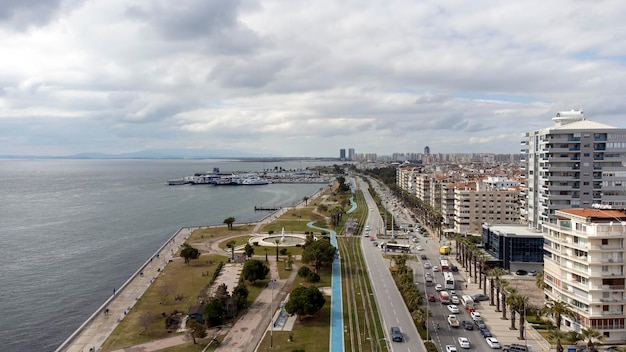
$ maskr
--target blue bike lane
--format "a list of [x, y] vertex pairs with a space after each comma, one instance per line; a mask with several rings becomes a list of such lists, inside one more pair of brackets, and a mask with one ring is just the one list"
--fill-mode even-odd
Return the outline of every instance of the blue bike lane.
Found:
[[[332, 265], [332, 273], [331, 288], [332, 286], [331, 303], [330, 332], [330, 352], [340, 352], [344, 351], [344, 337], [343, 314], [342, 296], [341, 275], [341, 259], [338, 250]], [[330, 233], [331, 240], [330, 241], [335, 248], [338, 248], [337, 243], [336, 232], [330, 229], [313, 226], [314, 222], [309, 222], [307, 226], [314, 229], [326, 231]], [[347, 211], [348, 214], [353, 212], [357, 206], [353, 199], [354, 196], [349, 199], [352, 205], [351, 209]]]

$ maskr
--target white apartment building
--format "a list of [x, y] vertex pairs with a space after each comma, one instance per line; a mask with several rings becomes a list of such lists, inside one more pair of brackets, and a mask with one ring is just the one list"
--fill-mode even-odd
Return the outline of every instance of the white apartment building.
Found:
[[545, 293], [550, 299], [567, 302], [574, 310], [576, 318], [564, 317], [562, 328], [578, 331], [582, 328], [592, 327], [602, 332], [605, 337], [604, 342], [614, 343], [626, 341], [625, 312], [625, 288], [626, 274], [624, 268], [624, 244], [626, 233], [626, 214], [625, 210], [586, 208], [559, 210], [555, 211], [555, 222], [543, 224], [545, 257], [544, 266]]
[[522, 153], [526, 164], [521, 170], [526, 179], [522, 186], [523, 210], [521, 214], [522, 220], [528, 223], [530, 227], [540, 229], [542, 224], [556, 221], [555, 212], [560, 209], [577, 208], [587, 208], [595, 204], [609, 205], [613, 207], [626, 207], [626, 145], [626, 129], [614, 127], [592, 121], [586, 120], [582, 111], [574, 110], [557, 113], [553, 119], [554, 126], [526, 133], [522, 142]]
[[457, 186], [454, 191], [454, 229], [456, 233], [465, 233], [478, 234], [482, 233], [482, 227], [483, 223], [499, 224], [512, 224], [519, 223], [519, 205], [518, 203], [519, 193], [517, 189], [498, 190], [486, 189], [480, 189], [476, 183], [476, 187], [467, 186], [463, 188]]

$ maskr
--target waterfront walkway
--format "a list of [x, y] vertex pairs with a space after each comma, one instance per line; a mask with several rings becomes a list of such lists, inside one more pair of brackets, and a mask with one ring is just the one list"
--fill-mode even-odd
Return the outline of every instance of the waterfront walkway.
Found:
[[119, 288], [112, 290], [112, 296], [94, 313], [85, 322], [55, 351], [60, 352], [80, 352], [97, 351], [119, 323], [165, 267], [169, 260], [173, 258], [179, 248], [192, 232], [193, 228], [181, 228], [136, 272]]

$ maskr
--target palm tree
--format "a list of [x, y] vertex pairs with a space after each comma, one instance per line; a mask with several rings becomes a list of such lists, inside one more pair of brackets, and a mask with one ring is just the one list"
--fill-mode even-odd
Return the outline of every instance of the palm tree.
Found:
[[480, 268], [481, 281], [482, 281], [483, 294], [487, 294], [486, 290], [488, 289], [486, 287], [487, 283], [487, 277], [486, 273], [488, 269], [487, 264], [489, 258], [485, 253], [481, 252], [479, 256]]
[[[496, 311], [500, 311], [500, 305], [501, 299], [504, 307], [505, 292], [509, 284], [510, 283], [506, 280], [501, 278], [496, 282]], [[506, 311], [507, 310], [503, 309], [503, 319], [506, 319]], [[501, 295], [501, 291], [502, 293], [502, 298]]]
[[509, 305], [512, 314], [513, 314], [513, 310], [510, 305], [509, 302], [513, 300], [509, 300], [509, 296], [514, 296], [517, 292], [517, 290], [513, 287], [512, 287], [507, 284], [508, 285], [504, 287], [502, 291], [502, 303], [503, 319], [507, 319], [506, 314], [506, 310], [507, 312], [506, 306]]
[[518, 307], [519, 317], [519, 328], [520, 332], [519, 337], [520, 341], [525, 339], [524, 335], [525, 329], [525, 318], [526, 314], [525, 314], [529, 301], [529, 297], [521, 294], [517, 296], [516, 306]]
[[[500, 279], [503, 273], [501, 268], [499, 267], [494, 267], [487, 270], [486, 277], [489, 277], [490, 281], [490, 305], [494, 307], [494, 293], [495, 287], [497, 283]], [[499, 305], [498, 303], [498, 307], [499, 309]]]
[[556, 351], [558, 352], [562, 352], [565, 350], [564, 349], [560, 341], [566, 337], [566, 333], [558, 329], [552, 329], [549, 334], [549, 337], [556, 340], [557, 344]]
[[[516, 317], [516, 313], [518, 309], [517, 305], [519, 298], [517, 292], [513, 293], [509, 292], [509, 294], [507, 298], [506, 299], [506, 303], [509, 307], [509, 308], [511, 315], [511, 325], [510, 329], [514, 330], [516, 329], [515, 324]], [[517, 291], [513, 288], [508, 289], [513, 290]]]
[[538, 289], [542, 290], [545, 288], [544, 275], [544, 271], [542, 270], [538, 272], [537, 271], [535, 278], [535, 284]]
[[228, 229], [231, 230], [232, 230], [233, 226], [234, 221], [235, 223], [235, 218], [233, 217], [228, 217], [222, 222], [225, 224], [227, 224]]
[[226, 247], [230, 249], [231, 249], [232, 257], [233, 262], [234, 260], [234, 250], [236, 245], [236, 241], [234, 240], [230, 240], [232, 241], [227, 242]]
[[572, 316], [571, 308], [568, 303], [561, 301], [557, 301], [551, 300], [547, 302], [545, 307], [543, 311], [545, 315], [550, 315], [554, 316], [554, 320], [556, 329], [560, 330], [561, 322], [562, 324], [562, 316], [564, 315], [568, 316]]
[[588, 344], [587, 342], [588, 349], [589, 351], [594, 352], [596, 351], [593, 340], [601, 341], [604, 339], [604, 335], [598, 330], [593, 328], [583, 328], [580, 333], [583, 339], [588, 339]]

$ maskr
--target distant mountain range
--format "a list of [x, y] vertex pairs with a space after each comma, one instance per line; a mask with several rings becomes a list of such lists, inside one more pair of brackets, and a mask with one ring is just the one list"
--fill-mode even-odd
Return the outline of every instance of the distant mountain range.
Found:
[[[230, 150], [179, 149], [153, 149], [128, 153], [114, 154], [110, 154], [95, 152], [84, 153], [62, 156], [38, 155], [0, 155], [0, 159], [223, 159], [228, 158], [233, 159], [292, 159], [295, 157], [286, 157], [248, 153]], [[321, 159], [319, 158], [304, 158], [307, 159]], [[335, 158], [320, 158], [323, 159], [337, 159]]]

